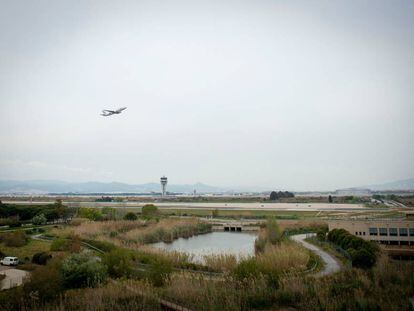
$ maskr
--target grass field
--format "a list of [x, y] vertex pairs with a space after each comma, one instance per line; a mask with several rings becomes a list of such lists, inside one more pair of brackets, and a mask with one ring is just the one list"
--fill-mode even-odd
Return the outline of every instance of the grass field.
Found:
[[3, 244], [5, 243], [0, 243], [0, 251], [6, 255], [9, 256], [13, 256], [17, 257], [21, 260], [23, 260], [27, 261], [27, 257], [31, 261], [33, 255], [36, 253], [40, 252], [49, 251], [50, 247], [50, 243], [49, 242], [30, 239], [27, 245], [20, 247], [8, 247]]
[[[389, 211], [379, 212], [367, 210], [362, 212], [361, 211], [353, 212], [329, 211], [280, 211], [258, 210], [232, 210], [219, 210], [217, 214], [219, 218], [259, 218], [274, 217], [278, 219], [298, 219], [342, 217], [344, 216], [349, 217], [387, 218], [396, 218], [405, 216], [401, 211]], [[213, 215], [214, 209], [183, 209], [163, 208], [159, 208], [160, 213], [164, 215], [208, 217]]]

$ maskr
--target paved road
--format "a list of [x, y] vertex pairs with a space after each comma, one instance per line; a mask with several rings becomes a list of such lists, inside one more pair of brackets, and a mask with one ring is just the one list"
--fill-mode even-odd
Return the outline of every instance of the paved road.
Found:
[[29, 273], [29, 272], [13, 268], [7, 267], [1, 267], [0, 272], [0, 274], [2, 274], [6, 275], [5, 279], [3, 279], [0, 283], [0, 290], [3, 290], [18, 286], [20, 286], [23, 282], [26, 277], [28, 277]]
[[341, 267], [338, 263], [331, 255], [312, 244], [308, 243], [309, 242], [303, 241], [308, 237], [316, 235], [314, 234], [297, 234], [299, 235], [295, 235], [291, 236], [292, 239], [297, 242], [301, 244], [306, 248], [312, 251], [318, 255], [324, 261], [325, 265], [323, 270], [319, 271], [316, 275], [319, 276], [323, 276], [334, 273], [340, 271]]

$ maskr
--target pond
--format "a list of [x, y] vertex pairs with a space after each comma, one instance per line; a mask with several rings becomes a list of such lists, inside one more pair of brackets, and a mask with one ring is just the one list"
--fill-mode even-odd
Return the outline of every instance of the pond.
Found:
[[203, 234], [191, 237], [186, 239], [182, 238], [175, 240], [171, 243], [162, 242], [151, 244], [151, 246], [168, 251], [175, 251], [188, 253], [194, 256], [194, 261], [203, 262], [203, 255], [233, 254], [237, 256], [237, 257], [244, 256], [254, 255], [254, 242], [256, 238], [256, 235], [251, 233], [235, 232], [210, 232], [212, 233]]

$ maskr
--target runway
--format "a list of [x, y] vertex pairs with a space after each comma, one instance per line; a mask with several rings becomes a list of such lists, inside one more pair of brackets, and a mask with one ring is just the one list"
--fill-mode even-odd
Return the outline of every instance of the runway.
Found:
[[[210, 203], [174, 202], [92, 202], [88, 201], [82, 202], [64, 201], [63, 204], [69, 206], [80, 207], [95, 207], [100, 208], [104, 207], [125, 208], [140, 208], [147, 204], [153, 204], [162, 209], [180, 209], [184, 210], [189, 209], [203, 209], [212, 210], [216, 209], [221, 210], [252, 210], [275, 211], [311, 211], [315, 212], [322, 211], [340, 211], [347, 212], [368, 211], [385, 212], [390, 210], [387, 208], [369, 208], [365, 207], [361, 204], [346, 204], [324, 203], [263, 203], [259, 202], [255, 203]], [[42, 204], [51, 204], [54, 202], [38, 201], [31, 202], [27, 201], [3, 201], [3, 203], [18, 204], [31, 204], [35, 205]]]

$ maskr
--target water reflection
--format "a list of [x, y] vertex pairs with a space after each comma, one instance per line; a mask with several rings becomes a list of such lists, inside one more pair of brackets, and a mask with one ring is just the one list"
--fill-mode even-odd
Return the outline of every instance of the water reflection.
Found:
[[221, 232], [212, 232], [210, 233], [194, 236], [187, 239], [180, 238], [170, 243], [161, 242], [152, 244], [151, 246], [168, 251], [172, 251], [185, 252], [193, 255], [195, 260], [202, 262], [203, 255], [220, 254], [233, 254], [239, 257], [242, 256], [254, 255], [254, 243], [256, 235], [251, 233]]

